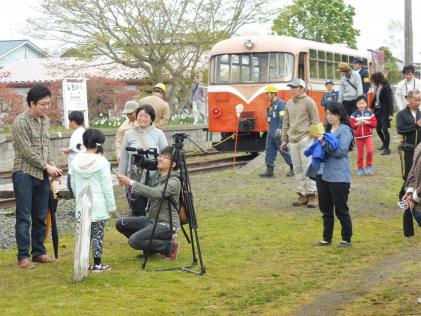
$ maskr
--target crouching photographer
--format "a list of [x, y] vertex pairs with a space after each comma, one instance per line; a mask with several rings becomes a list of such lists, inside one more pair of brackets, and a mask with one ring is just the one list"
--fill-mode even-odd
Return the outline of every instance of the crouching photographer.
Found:
[[[128, 238], [128, 244], [133, 248], [138, 250], [149, 251], [149, 253], [160, 253], [170, 260], [175, 260], [179, 249], [179, 242], [172, 239], [177, 232], [180, 226], [180, 222], [178, 212], [181, 184], [177, 170], [178, 168], [178, 162], [174, 160], [171, 166], [172, 156], [172, 147], [165, 147], [158, 158], [157, 171], [151, 171], [149, 185], [145, 185], [135, 181], [126, 176], [120, 175], [118, 177], [119, 183], [127, 187], [131, 192], [149, 198], [148, 213], [144, 216], [132, 216], [119, 218], [116, 224], [117, 230]], [[152, 242], [150, 242], [155, 220], [159, 212], [158, 223], [154, 232]], [[166, 189], [165, 185], [170, 169], [171, 173]]]

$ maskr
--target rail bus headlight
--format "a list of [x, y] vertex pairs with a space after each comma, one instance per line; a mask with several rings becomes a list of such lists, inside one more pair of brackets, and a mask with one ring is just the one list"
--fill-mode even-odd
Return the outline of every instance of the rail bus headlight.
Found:
[[212, 116], [216, 118], [220, 117], [222, 113], [221, 109], [218, 107], [214, 107], [211, 111]]
[[244, 43], [245, 47], [248, 49], [249, 49], [253, 48], [254, 44], [252, 40], [251, 39], [247, 39]]

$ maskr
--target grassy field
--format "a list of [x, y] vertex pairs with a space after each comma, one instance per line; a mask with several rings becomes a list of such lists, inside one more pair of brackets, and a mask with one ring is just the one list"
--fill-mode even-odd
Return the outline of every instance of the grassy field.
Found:
[[[35, 314], [44, 315], [193, 315], [420, 315], [421, 311], [416, 301], [421, 292], [419, 274], [421, 267], [421, 242], [419, 228], [414, 238], [403, 238], [401, 212], [396, 206], [397, 196], [401, 183], [398, 154], [393, 149], [393, 154], [387, 157], [375, 156], [375, 175], [371, 177], [354, 177], [350, 197], [350, 205], [354, 228], [353, 247], [339, 250], [336, 245], [340, 240], [340, 226], [337, 221], [333, 246], [315, 249], [312, 244], [321, 239], [321, 218], [318, 210], [290, 206], [295, 196], [293, 179], [285, 178], [286, 166], [278, 161], [277, 177], [273, 179], [260, 179], [255, 171], [252, 175], [239, 175], [232, 171], [191, 176], [198, 218], [200, 240], [207, 272], [206, 276], [197, 276], [180, 271], [151, 272], [157, 268], [191, 263], [191, 249], [181, 235], [181, 252], [178, 261], [170, 264], [156, 256], [149, 261], [146, 273], [140, 270], [141, 261], [135, 257], [138, 253], [128, 247], [126, 239], [115, 231], [113, 220], [108, 223], [105, 237], [104, 262], [112, 265], [112, 272], [91, 275], [79, 284], [72, 284], [73, 236], [62, 237], [60, 252], [60, 263], [56, 265], [38, 265], [34, 270], [22, 271], [16, 267], [15, 249], [0, 251], [0, 314], [7, 315]], [[121, 190], [117, 190], [120, 209], [124, 206]], [[355, 174], [356, 167], [353, 160], [351, 167]], [[51, 254], [51, 242], [48, 246]]]

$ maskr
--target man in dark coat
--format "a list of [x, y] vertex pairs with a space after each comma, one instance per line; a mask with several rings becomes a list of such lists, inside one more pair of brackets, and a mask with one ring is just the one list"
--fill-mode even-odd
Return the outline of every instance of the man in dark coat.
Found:
[[[412, 166], [414, 153], [414, 150], [420, 142], [421, 138], [421, 113], [418, 109], [421, 102], [421, 94], [419, 90], [412, 90], [408, 92], [407, 103], [408, 101], [407, 107], [402, 110], [397, 114], [396, 121], [397, 132], [402, 136], [402, 142], [399, 146], [400, 152], [400, 156], [403, 151], [403, 160], [401, 156], [403, 178], [406, 181], [409, 172]], [[400, 200], [405, 193], [405, 181], [399, 194], [399, 198]]]
[[361, 80], [363, 88], [363, 94], [367, 96], [367, 94], [370, 88], [370, 82], [368, 70], [364, 69], [363, 64], [364, 64], [363, 60], [355, 58], [353, 61], [353, 70], [359, 73], [361, 77]]

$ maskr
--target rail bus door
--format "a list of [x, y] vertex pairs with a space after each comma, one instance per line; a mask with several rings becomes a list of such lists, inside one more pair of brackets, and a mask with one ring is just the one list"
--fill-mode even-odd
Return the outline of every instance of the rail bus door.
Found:
[[309, 72], [309, 64], [308, 53], [306, 52], [300, 52], [298, 58], [298, 78], [303, 79], [307, 84], [307, 93], [311, 98], [312, 94], [312, 85], [310, 84], [309, 77], [310, 79]]

